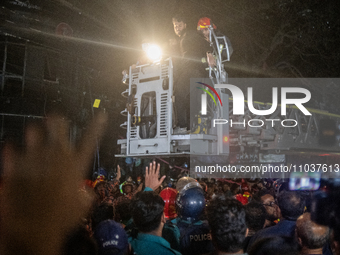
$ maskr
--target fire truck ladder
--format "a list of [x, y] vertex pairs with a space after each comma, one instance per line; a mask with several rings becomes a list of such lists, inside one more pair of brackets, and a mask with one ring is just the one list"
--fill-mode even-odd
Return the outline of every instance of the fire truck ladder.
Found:
[[[320, 145], [320, 135], [323, 131], [322, 123], [329, 122], [333, 124], [334, 128], [339, 129], [340, 121], [340, 115], [333, 114], [323, 111], [312, 109], [307, 109], [313, 114], [309, 116], [304, 115], [297, 107], [287, 107], [285, 116], [281, 115], [280, 107], [272, 114], [266, 117], [252, 114], [249, 110], [245, 100], [245, 114], [241, 116], [236, 116], [231, 114], [232, 110], [232, 106], [230, 106], [229, 120], [229, 124], [233, 123], [229, 130], [229, 138], [230, 146], [254, 146], [264, 151], [277, 153], [281, 151], [310, 150], [340, 151], [340, 141], [339, 137], [334, 137], [335, 141], [331, 144], [325, 145]], [[253, 102], [255, 109], [264, 110], [269, 109], [271, 105], [259, 102]]]

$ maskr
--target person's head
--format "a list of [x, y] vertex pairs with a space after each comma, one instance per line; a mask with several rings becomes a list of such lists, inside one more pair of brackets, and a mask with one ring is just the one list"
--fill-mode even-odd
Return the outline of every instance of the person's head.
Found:
[[261, 190], [265, 188], [265, 184], [264, 186], [263, 181], [262, 183], [261, 181], [257, 183], [256, 186], [258, 190]]
[[182, 193], [182, 191], [193, 187], [200, 187], [200, 185], [197, 181], [196, 179], [189, 177], [186, 176], [181, 178], [177, 181], [176, 188], [176, 190], [180, 193]]
[[128, 238], [124, 230], [121, 225], [113, 220], [107, 220], [100, 223], [97, 227], [94, 233], [94, 237], [97, 242], [99, 251], [97, 255], [122, 255], [127, 253], [129, 245], [128, 242]]
[[207, 208], [207, 216], [210, 228], [211, 228], [212, 241], [215, 247], [219, 251], [224, 252], [235, 253], [240, 251], [243, 247], [243, 243], [247, 235], [246, 215], [245, 210], [243, 206], [240, 202], [235, 199], [231, 198], [227, 198], [224, 196], [213, 198]]
[[303, 214], [305, 205], [304, 201], [298, 192], [294, 191], [284, 191], [279, 194], [278, 199], [278, 205], [281, 211], [282, 216], [286, 219], [292, 220], [296, 220], [299, 216]]
[[177, 15], [175, 15], [172, 19], [172, 21], [176, 35], [180, 37], [184, 35], [186, 31], [186, 26], [187, 26], [185, 17], [183, 15], [179, 14]]
[[199, 20], [197, 26], [197, 30], [200, 31], [206, 40], [209, 41], [209, 36], [210, 32], [209, 31], [209, 27], [212, 26], [215, 30], [216, 28], [216, 27], [212, 22], [210, 18], [204, 17], [200, 19]]
[[95, 187], [94, 190], [97, 195], [102, 199], [105, 198], [106, 194], [106, 182], [104, 181], [100, 181], [102, 182], [98, 182]]
[[234, 196], [235, 195], [238, 194], [240, 191], [240, 186], [238, 184], [234, 183], [232, 183], [230, 187], [230, 190]]
[[296, 235], [299, 243], [302, 248], [311, 249], [322, 249], [324, 245], [328, 242], [330, 234], [330, 232], [329, 227], [317, 224], [311, 220], [311, 216], [310, 213], [304, 213], [304, 214], [300, 216], [297, 220], [296, 225]]
[[92, 229], [95, 230], [95, 229], [99, 223], [105, 220], [111, 219], [111, 221], [114, 217], [114, 209], [112, 205], [107, 203], [103, 203], [100, 205], [95, 207], [92, 213], [91, 219], [92, 221]]
[[246, 214], [246, 219], [247, 225], [250, 231], [256, 232], [262, 229], [263, 229], [266, 217], [266, 210], [262, 204], [258, 202], [254, 201], [252, 201], [245, 206]]
[[123, 185], [122, 189], [124, 194], [130, 194], [133, 190], [133, 184], [128, 182], [127, 182]]
[[176, 203], [178, 215], [181, 219], [194, 222], [199, 220], [203, 213], [205, 208], [205, 200], [204, 191], [199, 187], [195, 186], [193, 187], [185, 190], [181, 190], [183, 191], [177, 195]]
[[338, 205], [336, 207], [334, 220], [332, 228], [331, 242], [333, 250], [334, 250], [334, 255], [340, 255], [340, 208], [339, 197], [333, 201]]
[[165, 205], [164, 210], [165, 217], [168, 219], [172, 219], [177, 217], [176, 208], [176, 202], [177, 190], [167, 187], [160, 192], [160, 195], [164, 201]]
[[130, 209], [131, 200], [129, 199], [124, 199], [117, 204], [115, 208], [116, 213], [115, 216], [115, 220], [118, 222], [125, 223], [132, 218], [131, 213], [129, 207]]
[[206, 183], [202, 181], [199, 182], [199, 183], [201, 186], [204, 192], [207, 193], [207, 191], [208, 187]]
[[158, 229], [161, 225], [165, 223], [164, 210], [164, 206], [165, 204], [163, 200], [160, 196], [156, 194], [152, 191], [146, 191], [144, 192], [140, 192], [136, 194], [132, 201], [131, 206], [130, 205], [133, 220], [135, 224], [139, 231], [146, 233], [148, 233]]
[[280, 236], [275, 236], [277, 237], [270, 237], [261, 239], [257, 241], [251, 246], [249, 251], [248, 252], [249, 255], [297, 255], [299, 254], [298, 250], [298, 246], [296, 242], [295, 242], [293, 238]]
[[247, 182], [242, 182], [241, 187], [242, 193], [249, 192], [251, 191], [251, 189]]
[[67, 255], [93, 255], [97, 254], [97, 246], [94, 240], [91, 238], [89, 233], [85, 227], [86, 226], [80, 225], [66, 236], [66, 237], [63, 249], [62, 254]]
[[210, 198], [211, 197], [214, 195], [214, 187], [211, 185], [209, 185], [207, 189], [207, 194]]
[[230, 190], [230, 188], [228, 184], [226, 183], [224, 183], [222, 188], [223, 192], [226, 192]]
[[273, 196], [270, 192], [264, 189], [265, 190], [260, 190], [257, 194], [255, 199], [261, 203], [265, 208], [266, 212], [266, 219], [270, 221], [274, 221], [274, 220], [278, 219], [279, 215], [279, 209], [275, 200]]

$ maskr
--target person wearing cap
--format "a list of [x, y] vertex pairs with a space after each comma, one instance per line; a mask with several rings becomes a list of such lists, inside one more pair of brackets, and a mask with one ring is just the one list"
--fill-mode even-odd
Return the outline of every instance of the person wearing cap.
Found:
[[96, 227], [93, 235], [97, 243], [98, 247], [98, 255], [121, 255], [128, 254], [129, 248], [128, 238], [124, 230], [121, 225], [113, 220], [107, 220], [102, 222]]
[[200, 187], [200, 185], [197, 181], [197, 180], [191, 177], [185, 176], [179, 179], [176, 184], [176, 188], [179, 194], [180, 193], [184, 190], [182, 189], [189, 189], [187, 188], [192, 187], [196, 186]]
[[121, 195], [117, 196], [117, 197], [115, 200], [115, 205], [116, 205], [127, 199], [131, 200], [135, 194], [142, 190], [143, 185], [141, 182], [136, 189], [134, 189], [135, 187], [134, 183], [133, 183], [131, 178], [129, 177], [127, 181], [126, 181], [120, 185], [120, 189]]
[[180, 232], [177, 226], [170, 221], [174, 219], [177, 217], [176, 206], [176, 204], [177, 190], [172, 188], [167, 187], [160, 192], [160, 196], [161, 196], [165, 204], [164, 209], [164, 213], [166, 220], [166, 222], [163, 228], [162, 235], [162, 237], [168, 241], [173, 249], [180, 251]]
[[[201, 17], [203, 18], [200, 18], [197, 24], [197, 30], [209, 44], [213, 47], [215, 47], [215, 43], [214, 38], [211, 38], [210, 34], [210, 30], [214, 30], [217, 37], [218, 36], [223, 36], [223, 34], [218, 31], [216, 25], [212, 22], [210, 18], [206, 17]], [[207, 52], [207, 60], [206, 60], [210, 66], [216, 66], [216, 62], [215, 59], [210, 50], [210, 51]], [[225, 37], [228, 45], [229, 56], [231, 56], [233, 52], [233, 48], [231, 43], [228, 37], [226, 35]], [[219, 50], [226, 46], [223, 40], [219, 39], [218, 42], [219, 46], [218, 44], [219, 49], [215, 49], [215, 50]], [[225, 59], [227, 58], [226, 51], [222, 51], [222, 58]]]
[[186, 184], [178, 188], [179, 192], [176, 199], [176, 202], [178, 217], [171, 221], [180, 229], [180, 238], [181, 254], [190, 255], [206, 254], [213, 251], [213, 246], [211, 240], [210, 229], [207, 221], [203, 219], [204, 212], [206, 204], [203, 190], [199, 183], [194, 179], [189, 177], [184, 177], [179, 180], [179, 184]]

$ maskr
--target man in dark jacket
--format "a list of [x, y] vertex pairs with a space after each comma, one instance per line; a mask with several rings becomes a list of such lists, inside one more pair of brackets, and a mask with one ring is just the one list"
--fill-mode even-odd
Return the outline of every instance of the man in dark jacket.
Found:
[[201, 60], [206, 56], [206, 52], [210, 50], [209, 43], [202, 38], [195, 30], [187, 30], [187, 24], [185, 18], [179, 14], [172, 18], [175, 33], [178, 37], [176, 45], [177, 49], [172, 51], [177, 53], [177, 57], [174, 53], [174, 86], [175, 106], [177, 113], [177, 117], [178, 121], [176, 126], [179, 127], [190, 129], [190, 78], [202, 78], [206, 76], [205, 71], [205, 67]]
[[302, 198], [298, 192], [294, 191], [284, 191], [279, 194], [278, 200], [278, 204], [281, 211], [282, 217], [281, 221], [277, 225], [270, 227], [264, 229], [256, 233], [251, 239], [248, 246], [248, 251], [252, 245], [257, 241], [264, 238], [277, 236], [281, 236], [294, 237], [295, 233], [296, 221], [299, 216], [303, 214], [304, 210], [305, 204]]

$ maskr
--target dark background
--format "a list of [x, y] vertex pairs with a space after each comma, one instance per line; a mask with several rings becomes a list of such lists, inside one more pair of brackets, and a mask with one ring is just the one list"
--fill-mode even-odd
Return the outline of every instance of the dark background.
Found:
[[[146, 0], [57, 0], [2, 0], [0, 4], [0, 133], [1, 145], [8, 136], [21, 141], [24, 128], [30, 120], [43, 118], [52, 109], [58, 109], [69, 117], [73, 127], [72, 131], [75, 138], [80, 136], [87, 120], [99, 109], [91, 107], [95, 99], [101, 99], [100, 109], [104, 109], [110, 114], [110, 124], [100, 148], [100, 165], [111, 168], [115, 163], [114, 155], [120, 152], [115, 140], [125, 137], [125, 131], [118, 126], [126, 120], [119, 114], [125, 107], [126, 99], [119, 94], [127, 88], [121, 81], [122, 77], [121, 72], [139, 59], [142, 40], [164, 44], [174, 35], [171, 17], [178, 12], [182, 12], [187, 16], [189, 29], [196, 29], [197, 20], [204, 16], [210, 17], [221, 32], [229, 37], [234, 49], [231, 61], [226, 67], [229, 77], [267, 77], [278, 78], [285, 77], [300, 78], [307, 77], [314, 78], [339, 77], [340, 48], [339, 39], [340, 32], [339, 1], [273, 0], [248, 1], [244, 0], [186, 1]], [[313, 97], [320, 98], [319, 107], [338, 114], [340, 89], [332, 83], [319, 91], [311, 88]]]

